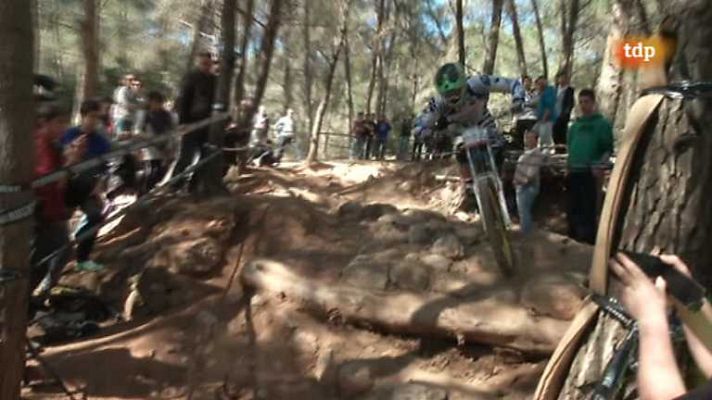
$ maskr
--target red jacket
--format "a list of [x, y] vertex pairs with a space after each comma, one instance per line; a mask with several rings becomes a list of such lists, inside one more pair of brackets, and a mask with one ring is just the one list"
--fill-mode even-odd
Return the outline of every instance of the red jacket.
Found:
[[[49, 184], [35, 189], [35, 194], [38, 200], [37, 213], [41, 222], [53, 222], [62, 221], [68, 219], [69, 214], [65, 202], [65, 192], [63, 183], [58, 182], [54, 182]], [[37, 130], [34, 134], [36, 159], [34, 172], [36, 177], [41, 176], [54, 171], [62, 167], [62, 156], [60, 148], [53, 143], [45, 132], [41, 130]]]

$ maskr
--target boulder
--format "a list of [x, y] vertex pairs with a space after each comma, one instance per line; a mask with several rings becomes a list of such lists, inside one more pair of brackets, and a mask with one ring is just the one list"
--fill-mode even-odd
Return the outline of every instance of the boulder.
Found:
[[376, 259], [372, 256], [366, 255], [357, 255], [342, 271], [341, 278], [344, 283], [354, 286], [363, 288], [381, 290], [385, 290], [387, 286], [389, 265]]
[[439, 254], [445, 257], [453, 259], [461, 259], [464, 255], [464, 247], [457, 236], [453, 234], [445, 234], [437, 239], [430, 250], [435, 254]]
[[455, 233], [457, 237], [461, 240], [463, 244], [468, 245], [472, 245], [479, 242], [485, 237], [485, 233], [482, 225], [478, 224], [470, 224], [470, 225], [459, 227], [455, 229]]
[[204, 275], [214, 271], [219, 268], [222, 261], [224, 251], [222, 247], [215, 238], [208, 237], [205, 237], [196, 239], [184, 241], [179, 243], [161, 248], [152, 259], [151, 265], [158, 267], [167, 267], [171, 272], [189, 275]]
[[583, 304], [583, 300], [586, 294], [583, 288], [561, 276], [554, 275], [544, 277], [528, 282], [522, 290], [521, 299], [521, 303], [535, 312], [536, 314], [549, 316], [561, 320], [572, 320]]
[[439, 273], [447, 272], [453, 262], [452, 260], [440, 254], [430, 253], [432, 254], [427, 254], [420, 257], [420, 261], [429, 266]]
[[347, 363], [339, 368], [338, 377], [338, 387], [342, 398], [348, 398], [353, 397], [371, 390], [374, 384], [374, 381], [371, 375], [371, 372], [367, 366], [354, 363]]
[[348, 217], [359, 218], [362, 208], [361, 204], [354, 202], [349, 201], [344, 203], [339, 206], [337, 211], [337, 215], [341, 217]]
[[404, 290], [419, 291], [425, 291], [429, 286], [431, 273], [430, 268], [426, 265], [417, 261], [415, 262], [406, 259], [392, 266], [389, 273], [390, 283], [396, 288]]
[[384, 215], [398, 212], [398, 209], [392, 205], [376, 203], [377, 204], [370, 204], [363, 207], [361, 211], [361, 218], [368, 220], [376, 220]]
[[408, 233], [408, 239], [409, 243], [418, 245], [427, 244], [431, 243], [433, 238], [431, 230], [427, 226], [426, 224], [418, 224], [410, 226]]

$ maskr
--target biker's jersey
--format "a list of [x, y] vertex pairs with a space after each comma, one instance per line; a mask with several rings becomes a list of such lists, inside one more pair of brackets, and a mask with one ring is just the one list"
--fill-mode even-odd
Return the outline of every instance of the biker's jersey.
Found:
[[[520, 80], [486, 75], [471, 76], [468, 80], [464, 98], [456, 108], [452, 106], [442, 98], [432, 98], [417, 120], [416, 133], [427, 135], [435, 128], [436, 124], [444, 119], [449, 124], [456, 124], [466, 128], [476, 126], [483, 128], [494, 141], [493, 146], [500, 142], [495, 119], [489, 111], [487, 105], [490, 93], [494, 92], [511, 94], [513, 106], [521, 106], [525, 101], [526, 92]], [[457, 131], [456, 136], [462, 133]]]

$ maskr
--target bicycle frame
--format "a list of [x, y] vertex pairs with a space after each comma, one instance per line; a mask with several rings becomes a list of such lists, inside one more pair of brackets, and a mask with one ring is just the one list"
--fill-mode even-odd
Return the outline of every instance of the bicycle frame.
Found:
[[[472, 127], [464, 130], [462, 137], [473, 182], [473, 190], [480, 210], [482, 209], [482, 205], [480, 189], [480, 185], [489, 181], [493, 182], [497, 191], [500, 206], [506, 227], [510, 229], [512, 224], [504, 196], [503, 187], [501, 180], [498, 173], [486, 131], [479, 127]], [[486, 230], [489, 229], [486, 221], [482, 220]]]

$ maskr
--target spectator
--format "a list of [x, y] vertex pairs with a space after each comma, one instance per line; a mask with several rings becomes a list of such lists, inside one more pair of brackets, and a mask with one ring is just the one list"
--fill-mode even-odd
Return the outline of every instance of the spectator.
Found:
[[556, 92], [554, 88], [548, 84], [547, 79], [543, 76], [539, 76], [536, 81], [538, 95], [537, 114], [537, 123], [536, 127], [539, 137], [539, 146], [547, 148], [544, 152], [549, 152], [554, 144], [552, 131], [553, 127], [553, 123], [556, 119]]
[[[197, 58], [197, 69], [187, 74], [184, 79], [180, 92], [178, 105], [178, 115], [180, 124], [194, 123], [208, 118], [211, 116], [217, 81], [216, 77], [212, 72], [213, 62], [211, 52], [201, 52]], [[179, 156], [173, 171], [174, 177], [184, 172], [193, 161], [197, 154], [201, 158], [206, 155], [205, 145], [208, 139], [209, 127], [205, 127], [188, 133], [182, 136]], [[197, 183], [196, 179], [197, 175], [195, 173], [190, 185], [192, 190]], [[183, 185], [184, 181], [176, 182], [174, 187], [179, 188]]]
[[524, 102], [521, 109], [514, 112], [514, 142], [515, 146], [524, 146], [523, 142], [525, 133], [533, 128], [537, 120], [536, 111], [534, 101], [534, 94], [532, 91], [532, 83], [531, 78], [527, 75], [523, 75], [521, 79], [522, 85], [525, 91]]
[[262, 146], [266, 145], [269, 138], [269, 129], [270, 123], [268, 114], [267, 114], [265, 106], [260, 106], [257, 113], [254, 117], [253, 122], [253, 127], [252, 134], [253, 144]]
[[607, 164], [613, 149], [613, 137], [611, 123], [597, 112], [595, 95], [592, 89], [583, 89], [579, 94], [579, 105], [581, 116], [571, 125], [568, 135], [568, 178], [569, 208], [568, 212], [569, 236], [577, 240], [593, 244], [595, 240], [597, 208], [597, 185], [596, 177], [600, 176], [605, 172], [602, 167]]
[[[104, 268], [90, 259], [97, 233], [87, 234], [103, 221], [103, 203], [100, 196], [103, 186], [103, 176], [106, 171], [106, 166], [102, 165], [74, 176], [68, 181], [66, 196], [66, 204], [71, 208], [78, 207], [84, 215], [74, 236], [79, 237], [76, 254], [78, 270], [95, 271]], [[97, 131], [100, 115], [100, 103], [94, 100], [86, 100], [80, 106], [81, 124], [66, 131], [61, 140], [66, 159], [78, 158], [82, 161], [106, 154], [111, 150], [111, 142]]]
[[102, 134], [107, 137], [111, 137], [113, 134], [112, 115], [111, 115], [113, 107], [113, 99], [107, 96], [100, 99], [100, 122]]
[[295, 153], [297, 159], [301, 159], [302, 157], [300, 150], [295, 142], [296, 125], [293, 114], [294, 114], [292, 109], [288, 109], [285, 115], [279, 119], [275, 125], [275, 131], [277, 134], [277, 150], [275, 155], [277, 160], [281, 160], [284, 151], [287, 146], [291, 146]]
[[134, 75], [128, 74], [120, 81], [120, 86], [115, 89], [113, 96], [113, 109], [114, 133], [118, 136], [128, 133], [131, 133], [134, 121], [134, 114], [139, 107], [139, 103], [134, 86], [135, 79]]
[[379, 117], [374, 129], [375, 133], [374, 137], [375, 141], [374, 152], [375, 157], [379, 160], [383, 160], [385, 157], [385, 155], [388, 139], [389, 134], [392, 128], [385, 116], [381, 114]]
[[[155, 137], [170, 134], [175, 127], [173, 117], [164, 107], [165, 97], [159, 92], [153, 91], [148, 93], [147, 98], [147, 109], [139, 113], [134, 134], [144, 134], [149, 137]], [[141, 190], [142, 193], [146, 193], [154, 188], [163, 177], [167, 171], [167, 167], [174, 156], [173, 143], [170, 141], [142, 149], [141, 154], [142, 161], [144, 165], [144, 181]]]
[[398, 150], [397, 155], [397, 160], [406, 160], [409, 149], [409, 145], [410, 141], [411, 133], [413, 126], [414, 115], [404, 115], [401, 121], [400, 126], [400, 133]]
[[[69, 234], [68, 227], [69, 211], [65, 203], [66, 182], [61, 181], [52, 183], [36, 188], [35, 192], [38, 202], [31, 265], [32, 265], [30, 289], [34, 296], [43, 297], [56, 285], [69, 257]], [[37, 110], [37, 125], [34, 133], [35, 155], [35, 176], [39, 177], [55, 171], [64, 165], [77, 163], [80, 159], [76, 151], [68, 152], [66, 162], [57, 144], [65, 130], [69, 119], [68, 114], [56, 106], [49, 104], [44, 104]], [[46, 260], [43, 259], [56, 252], [54, 256]]]
[[[624, 287], [622, 301], [626, 309], [637, 322], [639, 333], [637, 380], [638, 392], [641, 399], [662, 400], [675, 399], [679, 400], [708, 399], [712, 398], [712, 380], [687, 394], [686, 383], [677, 364], [670, 333], [670, 325], [668, 319], [668, 309], [669, 303], [665, 290], [666, 282], [660, 277], [654, 282], [633, 262], [623, 254], [617, 254], [609, 263], [612, 270], [619, 278]], [[683, 329], [690, 354], [701, 372], [708, 379], [712, 378], [712, 353], [707, 347], [685, 324]], [[676, 256], [661, 255], [662, 261], [690, 277], [690, 272], [685, 263]], [[708, 300], [703, 300], [705, 308], [709, 307]]]
[[359, 112], [356, 118], [353, 122], [351, 130], [351, 135], [353, 136], [354, 140], [351, 156], [351, 159], [362, 159], [365, 151], [366, 142], [368, 138], [368, 134], [365, 116], [364, 112]]
[[517, 206], [519, 212], [521, 232], [527, 236], [534, 228], [532, 212], [535, 201], [539, 193], [540, 185], [540, 169], [545, 160], [545, 155], [537, 145], [538, 138], [536, 132], [532, 131], [527, 131], [524, 136], [524, 141], [525, 151], [519, 158], [517, 162], [514, 178]]
[[553, 127], [553, 139], [556, 144], [566, 144], [566, 134], [568, 126], [570, 120], [570, 116], [574, 106], [574, 89], [569, 86], [569, 78], [565, 72], [562, 71], [557, 74], [557, 97], [556, 110], [555, 114], [558, 116], [555, 121]]
[[364, 153], [363, 158], [367, 160], [371, 158], [371, 156], [375, 153], [374, 149], [375, 145], [376, 126], [375, 115], [376, 114], [370, 113], [367, 116], [365, 123], [367, 129], [367, 133]]

